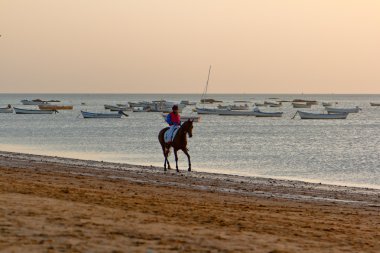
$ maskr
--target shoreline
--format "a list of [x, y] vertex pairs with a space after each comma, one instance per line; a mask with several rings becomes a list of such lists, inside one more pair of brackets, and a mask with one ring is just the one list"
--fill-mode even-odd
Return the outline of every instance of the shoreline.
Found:
[[177, 173], [172, 170], [166, 173], [160, 168], [52, 157], [0, 152], [0, 248], [0, 252], [196, 252], [247, 252], [270, 253], [311, 252], [378, 252], [380, 248], [380, 190], [307, 183], [298, 181], [291, 181], [184, 171]]
[[[124, 179], [134, 181], [134, 179], [130, 178], [123, 174], [130, 172], [139, 174], [142, 173], [157, 174], [158, 176], [169, 175], [181, 176], [191, 181], [191, 185], [178, 182], [154, 182], [148, 178], [144, 180], [139, 179], [135, 182], [140, 182], [151, 183], [161, 185], [173, 185], [177, 187], [192, 188], [199, 190], [235, 193], [250, 196], [267, 196], [285, 199], [309, 201], [321, 201], [349, 203], [359, 205], [380, 206], [380, 190], [375, 188], [346, 186], [318, 183], [296, 180], [267, 178], [265, 177], [243, 176], [227, 174], [191, 171], [182, 170], [178, 174], [172, 169], [165, 173], [162, 168], [153, 166], [128, 164], [69, 158], [54, 156], [38, 155], [23, 153], [0, 151], [0, 166], [4, 165], [4, 159], [11, 159], [14, 167], [14, 161], [21, 161], [38, 162], [58, 164], [73, 166], [77, 168], [87, 168], [86, 173], [87, 176], [99, 176], [101, 171], [108, 173], [106, 177]], [[218, 181], [217, 185], [208, 185], [208, 181]], [[194, 184], [193, 181], [202, 179], [202, 183]], [[254, 191], [259, 185], [262, 189], [259, 191]]]
[[[7, 145], [2, 144], [4, 145], [0, 145], [0, 154], [11, 154], [15, 155], [16, 154], [28, 156], [33, 157], [41, 157], [44, 159], [48, 159], [52, 157], [59, 158], [60, 161], [64, 161], [65, 158], [68, 161], [72, 160], [73, 161], [101, 162], [105, 164], [115, 164], [126, 165], [129, 167], [135, 166], [136, 167], [141, 167], [162, 168], [157, 165], [153, 165], [149, 163], [127, 163], [119, 161], [105, 161], [107, 158], [102, 159], [95, 159], [96, 153], [92, 153], [88, 158], [83, 158], [79, 155], [73, 155], [73, 153], [67, 152], [62, 152], [67, 155], [57, 156], [58, 151], [49, 151], [45, 150], [41, 153], [37, 152], [29, 152], [28, 148], [22, 146], [14, 145]], [[230, 174], [228, 170], [226, 169], [219, 170], [219, 172], [213, 172], [212, 169], [206, 168], [202, 168], [202, 171], [197, 171], [195, 167], [193, 171], [195, 173], [201, 173], [221, 175], [227, 175], [239, 177], [250, 178], [275, 179], [273, 180], [302, 182], [306, 183], [330, 185], [346, 187], [354, 188], [375, 189], [380, 190], [380, 186], [374, 185], [334, 182], [335, 181], [326, 182], [322, 182], [316, 179], [298, 178], [283, 177], [254, 175], [246, 174]], [[21, 152], [15, 151], [21, 149]], [[6, 148], [1, 150], [1, 147]], [[181, 169], [184, 171], [184, 168]]]

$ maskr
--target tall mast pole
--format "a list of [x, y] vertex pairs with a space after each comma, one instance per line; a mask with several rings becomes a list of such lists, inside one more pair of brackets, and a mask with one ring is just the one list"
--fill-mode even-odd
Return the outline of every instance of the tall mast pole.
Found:
[[202, 95], [201, 101], [201, 103], [207, 93], [208, 89], [209, 82], [210, 78], [211, 69], [211, 65], [210, 65], [208, 73], [208, 77], [207, 79], [206, 86]]

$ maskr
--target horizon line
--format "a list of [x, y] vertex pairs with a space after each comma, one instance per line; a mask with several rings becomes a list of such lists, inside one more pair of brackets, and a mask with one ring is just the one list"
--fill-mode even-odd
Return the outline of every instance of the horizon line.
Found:
[[[201, 95], [204, 93], [190, 93], [182, 92], [178, 93], [174, 92], [167, 93], [163, 92], [154, 92], [150, 93], [144, 92], [133, 92], [129, 93], [123, 92], [118, 93], [116, 92], [0, 92], [0, 94], [56, 94], [101, 94], [118, 95], [116, 94], [127, 95], [129, 94], [134, 95], [139, 95], [143, 94], [150, 95], [185, 95], [183, 94], [190, 95]], [[380, 93], [322, 93], [293, 93], [289, 92], [279, 93], [269, 93], [265, 92], [249, 93], [232, 93], [222, 92], [220, 93], [208, 93], [208, 95], [380, 95]]]

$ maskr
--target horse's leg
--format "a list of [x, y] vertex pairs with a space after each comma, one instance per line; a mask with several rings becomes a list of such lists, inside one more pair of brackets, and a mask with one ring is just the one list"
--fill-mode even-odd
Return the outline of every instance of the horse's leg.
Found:
[[163, 146], [163, 154], [165, 159], [164, 160], [164, 171], [168, 170], [166, 168], [167, 160], [167, 156], [165, 148]]
[[191, 171], [191, 161], [190, 156], [187, 149], [185, 148], [186, 149], [182, 149], [186, 156], [187, 156], [188, 160], [188, 164], [189, 168], [188, 166], [188, 171]]
[[168, 167], [168, 169], [172, 169], [171, 168], [168, 157], [169, 157], [170, 153], [170, 147], [171, 146], [167, 147], [166, 151], [166, 155], [165, 158], [166, 156], [166, 160]]
[[178, 165], [178, 156], [177, 151], [179, 150], [175, 149], [174, 148], [174, 152], [176, 164], [176, 171], [179, 172]]

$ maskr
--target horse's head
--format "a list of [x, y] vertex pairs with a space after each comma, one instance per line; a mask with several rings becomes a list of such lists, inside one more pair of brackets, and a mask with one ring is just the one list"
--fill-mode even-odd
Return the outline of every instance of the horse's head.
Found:
[[186, 134], [187, 133], [190, 139], [191, 137], [192, 139], [193, 121], [194, 120], [190, 120], [189, 118], [189, 120], [185, 122], [182, 126], [182, 127]]

